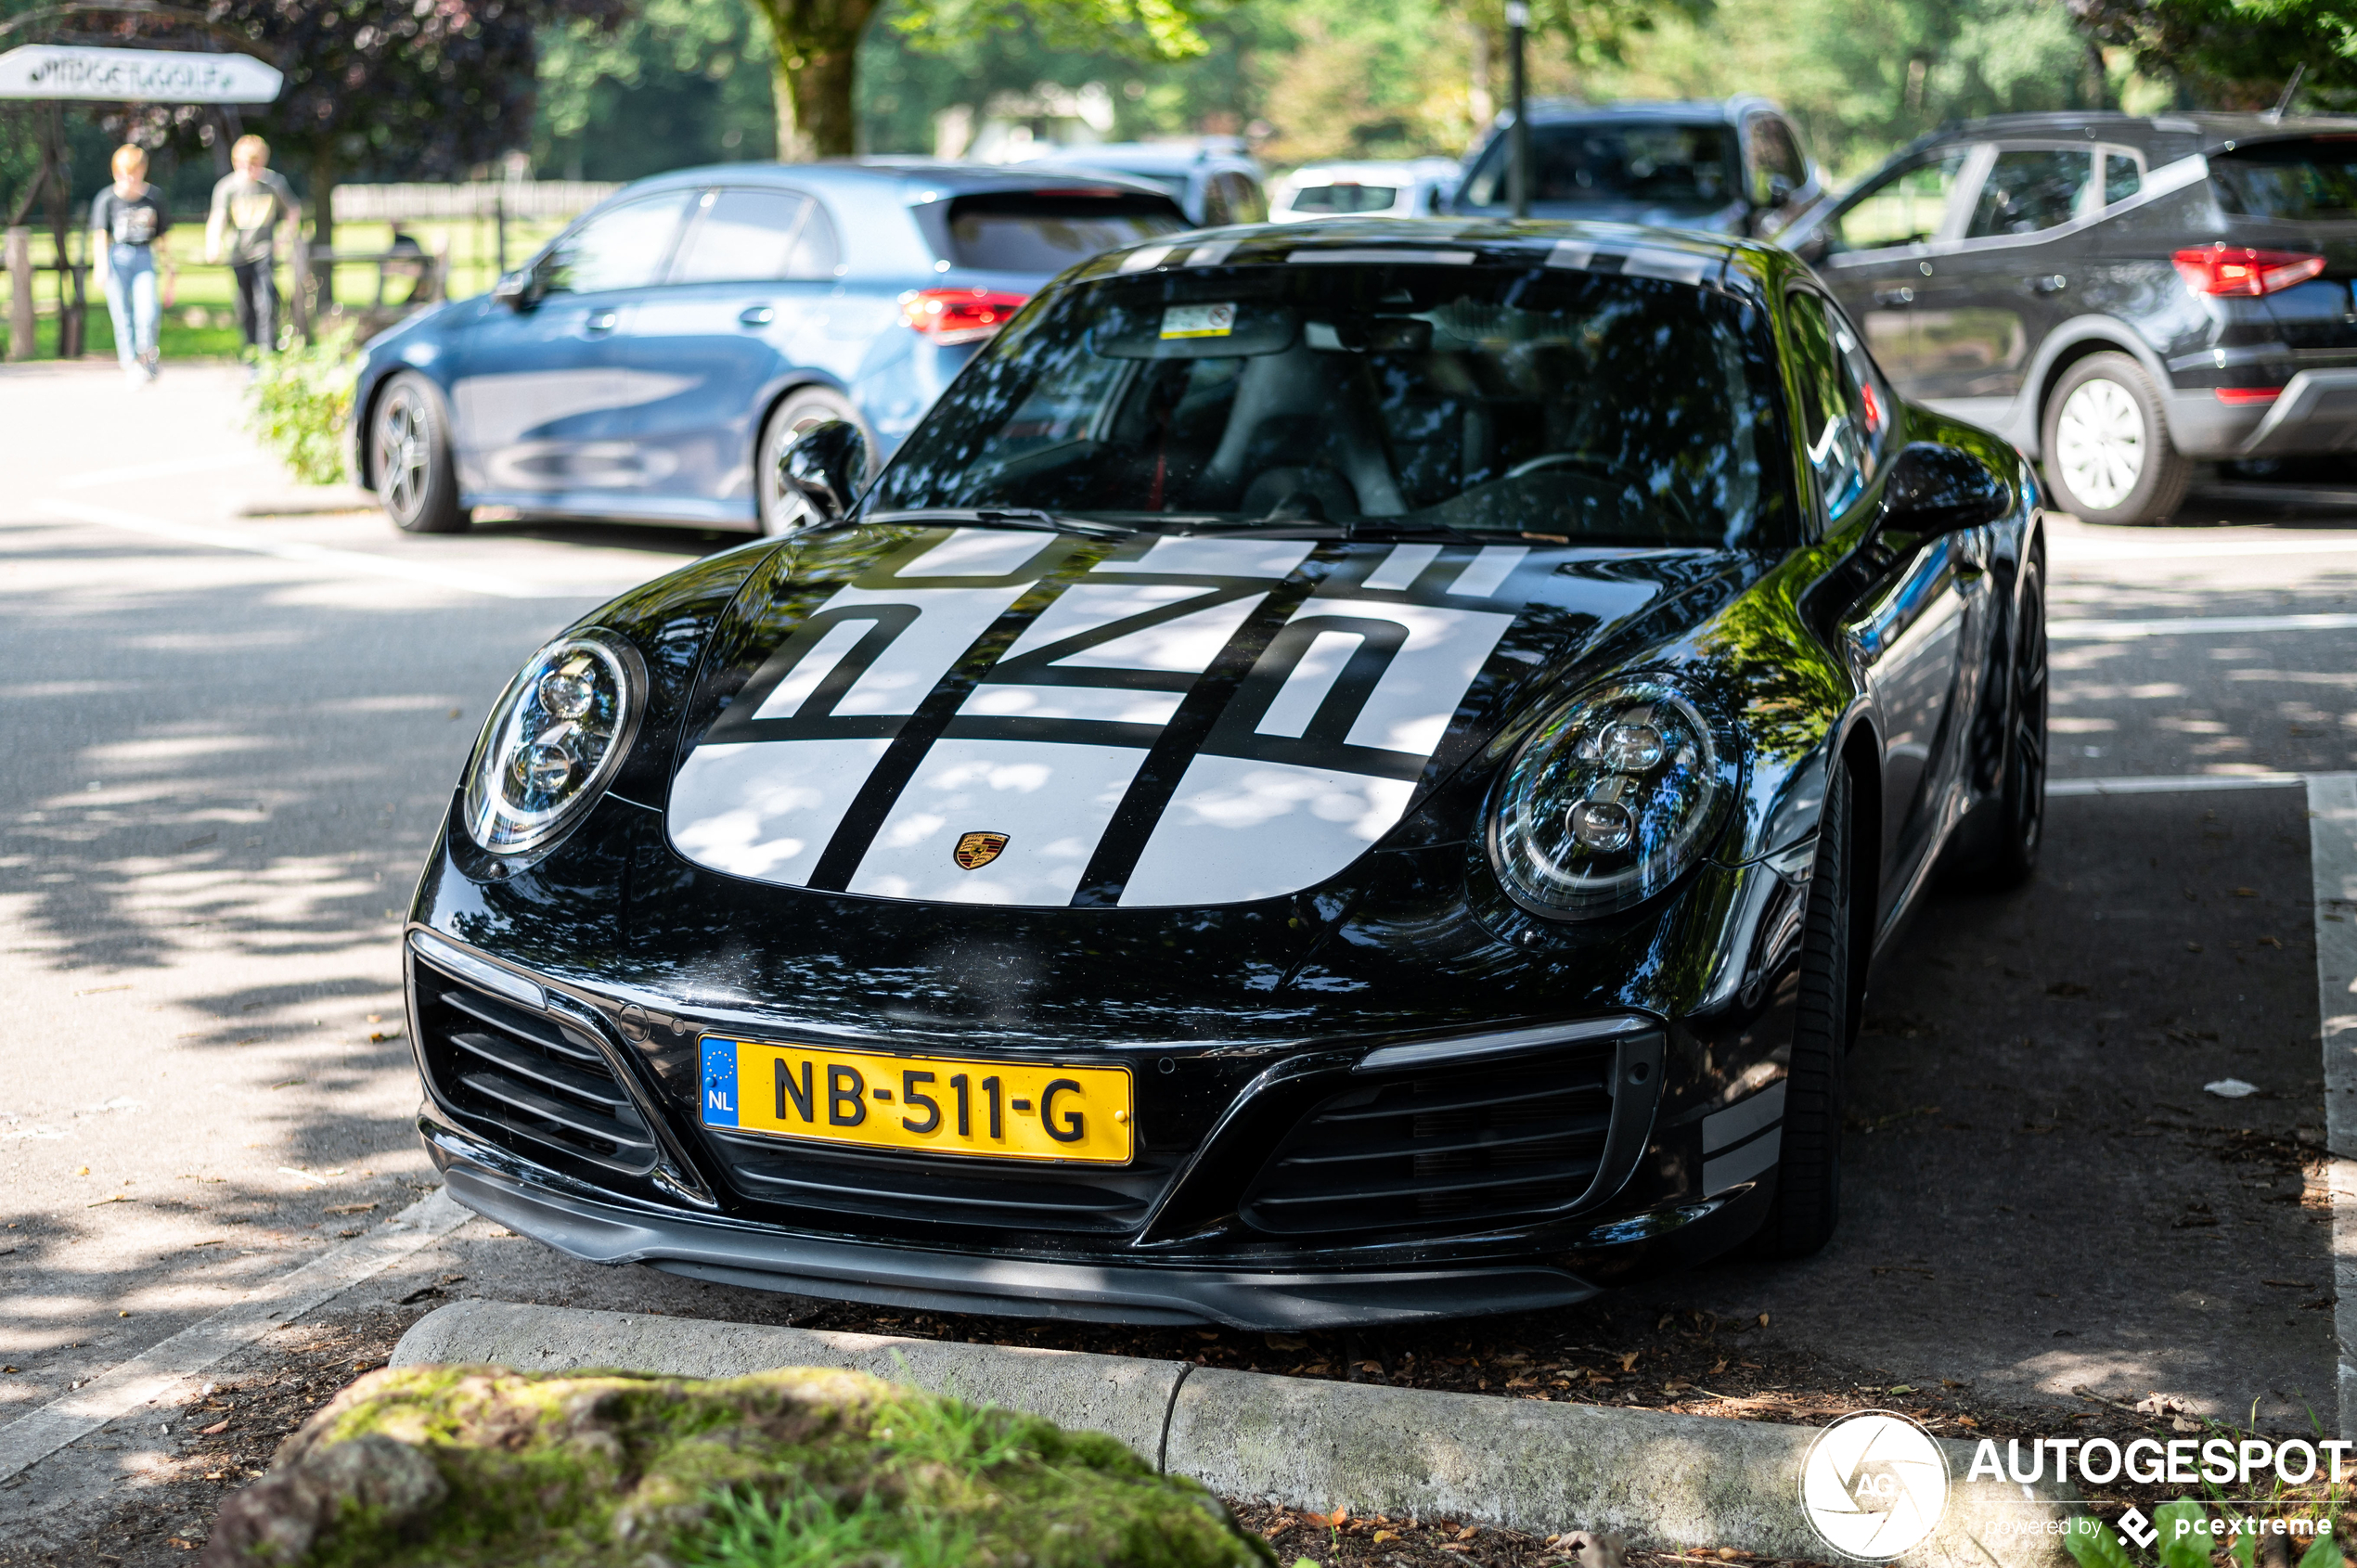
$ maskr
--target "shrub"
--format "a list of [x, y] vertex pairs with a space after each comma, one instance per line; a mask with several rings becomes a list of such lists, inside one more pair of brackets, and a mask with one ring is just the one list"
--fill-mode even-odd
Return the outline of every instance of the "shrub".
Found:
[[249, 425], [303, 482], [328, 485], [344, 478], [344, 434], [351, 419], [354, 376], [352, 333], [347, 328], [281, 353], [256, 356], [254, 376], [248, 388]]

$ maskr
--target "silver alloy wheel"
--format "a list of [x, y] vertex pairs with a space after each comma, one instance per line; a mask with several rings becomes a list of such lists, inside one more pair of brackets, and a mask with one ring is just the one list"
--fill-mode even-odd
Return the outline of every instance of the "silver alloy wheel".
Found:
[[2098, 376], [2076, 387], [2062, 405], [2056, 422], [2054, 458], [2073, 498], [2090, 508], [2106, 511], [2123, 504], [2135, 489], [2144, 470], [2149, 440], [2143, 411], [2130, 392], [2117, 382]]
[[792, 397], [779, 410], [782, 414], [798, 402], [805, 403], [802, 411], [787, 424], [772, 424], [765, 434], [764, 454], [756, 459], [764, 493], [758, 514], [765, 520], [765, 532], [779, 535], [792, 533], [814, 521], [808, 505], [800, 495], [784, 484], [781, 478], [787, 453], [794, 442], [816, 426], [850, 417], [847, 409], [834, 407], [814, 398], [807, 401]]
[[398, 518], [408, 519], [418, 516], [428, 482], [431, 457], [423, 411], [415, 393], [406, 388], [396, 388], [388, 395], [377, 417], [374, 456], [380, 490], [389, 509]]

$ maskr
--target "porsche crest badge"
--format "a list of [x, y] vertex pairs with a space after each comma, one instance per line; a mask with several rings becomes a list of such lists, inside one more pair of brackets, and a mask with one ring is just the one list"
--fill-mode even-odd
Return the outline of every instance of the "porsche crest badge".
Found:
[[986, 866], [999, 855], [1009, 842], [1009, 836], [1005, 833], [990, 831], [972, 831], [962, 834], [958, 840], [953, 852], [954, 862], [962, 869], [972, 870]]

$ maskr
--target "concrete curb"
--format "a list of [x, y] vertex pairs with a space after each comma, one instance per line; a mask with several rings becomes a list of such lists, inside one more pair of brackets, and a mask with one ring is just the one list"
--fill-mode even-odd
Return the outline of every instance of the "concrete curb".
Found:
[[[854, 1369], [977, 1402], [988, 1402], [1114, 1435], [1168, 1472], [1187, 1474], [1229, 1497], [1269, 1498], [1294, 1508], [1468, 1519], [1543, 1535], [1573, 1529], [1617, 1532], [1646, 1549], [1727, 1546], [1770, 1557], [1824, 1561], [1834, 1556], [1799, 1509], [1797, 1476], [1816, 1428], [1244, 1373], [1166, 1361], [473, 1301], [431, 1312], [402, 1337], [390, 1364], [493, 1363], [530, 1371], [621, 1368], [676, 1376], [724, 1377], [787, 1365]], [[1972, 1447], [1951, 1442], [1951, 1499], [1939, 1530], [1899, 1562], [1906, 1568], [2067, 1568], [2070, 1561], [2046, 1523], [2068, 1511], [2071, 1497], [2050, 1487], [1965, 1481]]]

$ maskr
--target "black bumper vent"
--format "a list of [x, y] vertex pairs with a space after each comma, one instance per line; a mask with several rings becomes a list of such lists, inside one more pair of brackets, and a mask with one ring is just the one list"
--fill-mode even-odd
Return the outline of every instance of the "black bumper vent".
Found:
[[817, 1210], [934, 1225], [1049, 1232], [1118, 1234], [1136, 1229], [1176, 1167], [1171, 1156], [1143, 1153], [1128, 1166], [1088, 1168], [1024, 1163], [950, 1161], [817, 1150], [762, 1137], [705, 1128], [705, 1136], [738, 1190], [755, 1202], [803, 1211]]
[[645, 1121], [595, 1045], [578, 1027], [493, 996], [419, 961], [416, 970], [419, 1046], [440, 1103], [470, 1129], [521, 1153], [551, 1148], [614, 1171], [641, 1175], [654, 1167], [656, 1150]]
[[1616, 1056], [1608, 1049], [1535, 1062], [1372, 1084], [1334, 1096], [1308, 1111], [1265, 1166], [1241, 1204], [1241, 1217], [1262, 1232], [1293, 1235], [1428, 1227], [1435, 1223], [1477, 1223], [1563, 1208], [1574, 1203], [1592, 1184], [1605, 1155], [1614, 1101], [1607, 1088]]

